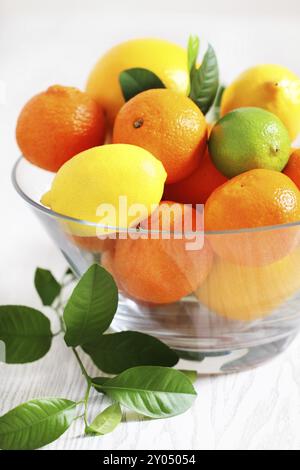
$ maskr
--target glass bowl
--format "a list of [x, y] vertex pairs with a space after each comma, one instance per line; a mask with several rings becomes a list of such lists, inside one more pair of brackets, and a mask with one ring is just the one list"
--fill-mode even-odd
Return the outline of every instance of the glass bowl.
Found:
[[120, 294], [119, 307], [112, 326], [114, 331], [129, 330], [141, 331], [156, 336], [178, 352], [183, 361], [193, 361], [189, 366], [201, 373], [216, 374], [234, 372], [254, 367], [274, 357], [286, 348], [297, 333], [300, 325], [299, 303], [300, 299], [300, 222], [272, 227], [221, 232], [206, 232], [201, 234], [205, 245], [193, 250], [183, 249], [185, 240], [179, 240], [172, 236], [164, 238], [161, 232], [156, 239], [150, 240], [138, 230], [132, 228], [133, 236], [126, 239], [121, 236], [122, 231], [115, 229], [117, 236], [110, 235], [100, 239], [93, 235], [98, 225], [57, 214], [40, 204], [40, 197], [49, 189], [54, 175], [32, 165], [21, 157], [14, 166], [12, 178], [14, 187], [40, 220], [67, 261], [76, 276], [80, 277], [92, 263], [99, 263], [111, 272], [119, 286]]

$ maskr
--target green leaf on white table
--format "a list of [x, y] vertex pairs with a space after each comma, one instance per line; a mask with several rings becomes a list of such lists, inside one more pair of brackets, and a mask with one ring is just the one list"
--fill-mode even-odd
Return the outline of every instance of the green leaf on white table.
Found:
[[40, 268], [37, 268], [35, 274], [34, 282], [35, 286], [43, 305], [48, 306], [52, 306], [53, 302], [61, 292], [61, 286], [49, 270], [44, 269]]
[[180, 372], [184, 374], [191, 382], [192, 384], [196, 382], [198, 375], [197, 371], [193, 370], [180, 370]]
[[50, 350], [52, 339], [52, 334], [49, 319], [39, 311], [25, 306], [11, 305], [0, 306], [0, 340], [4, 342], [6, 355], [5, 362], [9, 364], [21, 364], [36, 361], [45, 355]]
[[118, 303], [118, 290], [115, 282], [112, 276], [103, 268], [96, 264], [93, 264], [82, 277], [75, 288], [64, 310], [64, 320], [66, 327], [65, 341], [68, 346], [76, 347], [93, 341], [108, 329], [114, 317]]
[[150, 70], [143, 68], [133, 68], [122, 71], [119, 76], [119, 81], [124, 99], [127, 101], [142, 92], [150, 89], [165, 88], [165, 86], [158, 76]]
[[101, 393], [104, 393], [104, 391], [102, 391], [100, 387], [108, 380], [112, 377], [94, 377], [96, 378], [92, 378], [92, 382], [93, 388], [97, 391]]
[[190, 74], [196, 68], [198, 55], [199, 53], [199, 46], [200, 44], [199, 37], [195, 35], [191, 35], [189, 38], [188, 43], [188, 69]]
[[108, 407], [97, 416], [89, 426], [85, 430], [86, 434], [98, 435], [103, 435], [107, 434], [111, 432], [121, 423], [122, 419], [122, 411], [119, 403], [115, 403]]
[[199, 68], [194, 67], [191, 71], [190, 76], [190, 92], [189, 96], [196, 104], [199, 107], [203, 114], [207, 113], [214, 102], [219, 86], [219, 75], [218, 64], [215, 52], [210, 43], [203, 59], [202, 63]]
[[99, 389], [104, 391], [111, 399], [120, 403], [126, 407], [143, 415], [153, 418], [165, 418], [174, 416], [183, 413], [192, 406], [196, 396], [196, 392], [190, 380], [183, 374], [177, 370], [163, 367], [153, 366], [142, 366], [126, 370], [119, 375], [111, 379], [107, 380], [104, 384], [99, 386]]
[[40, 399], [32, 400], [13, 409], [0, 418], [0, 448], [3, 450], [31, 450], [40, 448], [54, 441], [58, 438], [68, 429], [72, 422], [76, 417], [76, 403], [69, 400], [57, 398], [50, 398], [48, 399]]
[[112, 374], [118, 374], [127, 369], [138, 366], [155, 365], [171, 367], [175, 365], [179, 359], [176, 353], [163, 343], [154, 337], [142, 333], [130, 331], [116, 333], [99, 336], [94, 342], [83, 346], [84, 351], [89, 355], [97, 367], [104, 372]]

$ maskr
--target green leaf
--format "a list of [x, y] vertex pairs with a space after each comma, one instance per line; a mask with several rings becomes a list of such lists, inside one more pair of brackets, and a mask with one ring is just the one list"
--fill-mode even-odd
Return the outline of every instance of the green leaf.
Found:
[[196, 396], [196, 393], [189, 379], [182, 373], [174, 369], [155, 366], [142, 366], [129, 369], [117, 376], [106, 381], [103, 385], [98, 387], [114, 400], [128, 408], [151, 418], [164, 418], [174, 416], [185, 412], [192, 404]]
[[0, 306], [0, 339], [5, 343], [6, 353], [6, 363], [10, 364], [25, 363], [36, 361], [45, 355], [50, 349], [52, 340], [52, 336], [49, 319], [39, 311], [29, 307], [9, 305], [7, 306]]
[[223, 94], [225, 90], [225, 86], [221, 85], [220, 85], [214, 102], [213, 105], [210, 110], [209, 115], [209, 119], [211, 122], [215, 122], [219, 120], [220, 118], [220, 107]]
[[62, 435], [69, 427], [76, 416], [76, 403], [69, 400], [56, 398], [51, 398], [47, 399], [42, 399], [32, 400], [17, 407], [0, 417], [0, 448], [3, 450], [31, 450], [40, 448], [54, 441]]
[[136, 95], [142, 92], [150, 89], [165, 88], [165, 86], [158, 76], [154, 73], [147, 69], [143, 68], [133, 68], [122, 71], [119, 76], [119, 80], [121, 88], [125, 101], [128, 101]]
[[172, 367], [178, 362], [178, 356], [166, 345], [154, 337], [142, 333], [131, 331], [127, 331], [100, 336], [95, 342], [83, 346], [84, 351], [90, 356], [97, 367], [104, 372], [112, 374], [118, 374], [127, 369], [137, 366], [156, 365]]
[[220, 108], [221, 103], [223, 94], [226, 88], [224, 85], [220, 85], [217, 92], [214, 104], [215, 107]]
[[202, 63], [198, 69], [194, 68], [191, 73], [191, 83], [189, 96], [197, 105], [204, 114], [206, 114], [214, 101], [218, 90], [219, 82], [219, 75], [217, 59], [214, 50], [210, 44], [209, 44]]
[[65, 341], [68, 346], [74, 347], [91, 342], [107, 330], [112, 321], [118, 305], [118, 292], [117, 287], [113, 278], [105, 269], [94, 263], [82, 277], [75, 288], [64, 310], [64, 319], [66, 327]]
[[60, 293], [61, 291], [61, 286], [54, 277], [50, 271], [41, 268], [37, 268], [35, 274], [34, 282], [37, 291], [44, 306], [51, 306], [53, 302]]
[[189, 38], [188, 45], [188, 68], [190, 75], [192, 72], [196, 67], [199, 50], [199, 46], [200, 42], [198, 36], [191, 35]]
[[198, 375], [197, 371], [193, 370], [180, 370], [180, 372], [184, 374], [191, 382], [192, 384], [196, 382]]
[[122, 411], [119, 403], [115, 403], [107, 408], [96, 417], [86, 430], [86, 434], [103, 435], [107, 434], [113, 431], [120, 423], [122, 419]]
[[96, 378], [92, 378], [92, 384], [95, 390], [101, 393], [103, 393], [100, 388], [106, 381], [110, 379], [110, 377], [94, 377]]

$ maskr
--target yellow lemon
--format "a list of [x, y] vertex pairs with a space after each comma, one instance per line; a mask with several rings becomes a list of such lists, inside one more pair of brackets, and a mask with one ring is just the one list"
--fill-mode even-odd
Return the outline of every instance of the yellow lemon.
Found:
[[218, 314], [231, 320], [250, 321], [263, 317], [270, 313], [300, 288], [300, 250], [298, 247], [294, 252], [279, 261], [265, 266], [257, 267], [242, 266], [219, 259], [217, 259], [209, 276], [200, 287], [196, 294], [200, 301], [207, 306], [211, 310]]
[[[113, 227], [127, 228], [148, 217], [160, 202], [167, 174], [161, 162], [149, 152], [137, 146], [125, 144], [112, 144], [92, 148], [78, 154], [63, 165], [54, 178], [50, 191], [42, 197], [42, 203], [58, 213], [78, 219]], [[66, 228], [70, 232], [75, 235], [91, 236], [108, 232], [104, 229], [92, 227], [69, 222]]]
[[296, 138], [300, 131], [300, 78], [288, 69], [278, 65], [259, 65], [249, 69], [244, 72], [231, 84], [226, 89], [222, 97], [221, 108], [221, 116], [236, 108], [251, 106], [263, 108], [273, 113], [279, 117], [288, 130], [292, 141]]
[[119, 82], [119, 78], [120, 72], [130, 68], [145, 68], [153, 72], [159, 77], [166, 87], [182, 93], [187, 94], [189, 87], [189, 78], [187, 62], [187, 53], [185, 49], [180, 46], [164, 40], [152, 39], [135, 39], [120, 44], [114, 47], [101, 57], [91, 72], [87, 84], [86, 90], [103, 107], [107, 114], [110, 125], [112, 125], [116, 115], [124, 102]]

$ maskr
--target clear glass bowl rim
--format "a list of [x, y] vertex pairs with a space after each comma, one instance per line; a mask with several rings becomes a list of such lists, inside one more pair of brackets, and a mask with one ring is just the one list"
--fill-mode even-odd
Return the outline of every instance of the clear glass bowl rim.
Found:
[[[83, 220], [68, 216], [54, 211], [46, 207], [34, 200], [27, 194], [22, 189], [18, 182], [17, 171], [21, 162], [26, 159], [21, 155], [13, 165], [11, 177], [13, 185], [18, 194], [30, 205], [41, 212], [48, 216], [62, 220], [66, 222], [72, 222], [77, 224], [91, 227], [107, 229], [121, 232], [122, 231], [136, 233], [134, 232], [145, 233], [166, 233], [166, 231], [162, 231], [141, 229], [106, 226], [85, 220]], [[195, 232], [195, 234], [216, 235], [223, 235], [245, 233], [254, 233], [286, 229], [292, 227], [300, 226], [300, 219], [299, 221], [276, 225], [259, 227], [228, 230], [210, 231], [201, 231]]]

